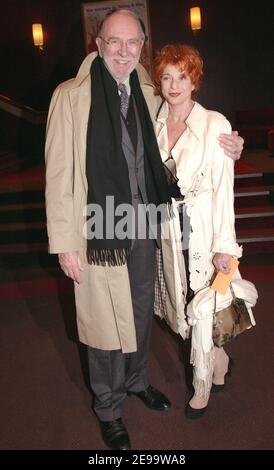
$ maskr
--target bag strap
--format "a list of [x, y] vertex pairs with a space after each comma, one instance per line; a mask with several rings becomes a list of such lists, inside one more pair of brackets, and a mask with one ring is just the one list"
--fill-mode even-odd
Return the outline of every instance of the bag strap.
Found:
[[236, 296], [232, 286], [232, 284], [231, 282], [229, 286], [234, 302], [236, 300]]
[[216, 315], [216, 297], [217, 293], [215, 290], [214, 299], [214, 303], [213, 318], [213, 326], [216, 326], [217, 322]]

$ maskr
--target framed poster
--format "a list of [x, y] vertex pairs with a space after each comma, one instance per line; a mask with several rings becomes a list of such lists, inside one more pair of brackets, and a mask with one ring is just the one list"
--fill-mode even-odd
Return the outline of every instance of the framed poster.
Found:
[[100, 1], [96, 2], [82, 3], [82, 12], [85, 43], [85, 49], [87, 54], [97, 50], [96, 42], [95, 42], [100, 24], [105, 15], [114, 8], [122, 8], [134, 11], [142, 21], [145, 27], [147, 39], [143, 47], [140, 59], [140, 61], [150, 74], [151, 70], [151, 62], [152, 58], [151, 53], [151, 38], [148, 7], [147, 4], [148, 0], [129, 1], [127, 0], [109, 0], [107, 1]]

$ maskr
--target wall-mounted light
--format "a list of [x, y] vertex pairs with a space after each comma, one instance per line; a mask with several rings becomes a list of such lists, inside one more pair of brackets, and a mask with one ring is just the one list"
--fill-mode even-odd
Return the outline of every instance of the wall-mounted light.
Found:
[[39, 49], [43, 50], [44, 43], [43, 32], [42, 24], [36, 24], [32, 24], [32, 26], [33, 42], [35, 46], [39, 47]]
[[191, 8], [190, 9], [190, 18], [191, 28], [194, 32], [200, 30], [201, 28], [201, 14], [200, 7], [193, 7]]

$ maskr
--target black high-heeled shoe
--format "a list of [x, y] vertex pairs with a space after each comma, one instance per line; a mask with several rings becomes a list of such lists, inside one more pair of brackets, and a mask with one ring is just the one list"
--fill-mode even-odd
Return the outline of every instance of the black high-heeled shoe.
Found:
[[212, 392], [214, 393], [222, 391], [224, 389], [226, 381], [226, 377], [229, 376], [231, 376], [232, 372], [232, 369], [234, 365], [234, 363], [233, 359], [229, 356], [228, 369], [224, 377], [224, 384], [216, 384], [212, 383], [211, 393]]
[[207, 406], [202, 408], [196, 409], [192, 408], [189, 403], [188, 403], [186, 407], [186, 417], [189, 419], [198, 419], [203, 416], [207, 409]]

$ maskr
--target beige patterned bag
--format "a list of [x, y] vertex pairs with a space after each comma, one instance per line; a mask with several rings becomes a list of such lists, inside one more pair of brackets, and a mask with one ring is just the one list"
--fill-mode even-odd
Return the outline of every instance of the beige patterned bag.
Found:
[[230, 288], [233, 298], [231, 304], [227, 307], [217, 312], [216, 311], [216, 292], [215, 295], [215, 305], [213, 319], [213, 341], [215, 346], [221, 347], [227, 342], [234, 338], [244, 331], [252, 326], [250, 316], [244, 300], [236, 297], [232, 287], [230, 284]]

